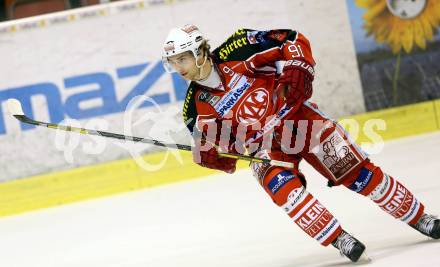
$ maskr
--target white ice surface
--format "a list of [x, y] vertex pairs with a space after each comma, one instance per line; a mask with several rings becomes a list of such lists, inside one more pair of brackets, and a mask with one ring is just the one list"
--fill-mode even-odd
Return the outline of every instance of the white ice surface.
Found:
[[[339, 256], [338, 251], [331, 247], [324, 248], [303, 233], [288, 217], [283, 211], [272, 203], [247, 169], [232, 175], [216, 175], [200, 179], [58, 207], [0, 219], [0, 267], [24, 266], [29, 267], [71, 266], [186, 267], [236, 266], [240, 267], [347, 266], [352, 265], [348, 260]], [[340, 221], [343, 227], [366, 244], [368, 253], [372, 261], [365, 266], [440, 266], [440, 241], [431, 240], [383, 212], [369, 200], [342, 187], [329, 189], [326, 185], [326, 180], [322, 178], [308, 165], [302, 165], [308, 180], [308, 188]], [[436, 133], [403, 139], [387, 143], [382, 153], [371, 158], [388, 173], [398, 178], [426, 205], [428, 212], [440, 214], [440, 178], [438, 174], [440, 169], [440, 133]]]

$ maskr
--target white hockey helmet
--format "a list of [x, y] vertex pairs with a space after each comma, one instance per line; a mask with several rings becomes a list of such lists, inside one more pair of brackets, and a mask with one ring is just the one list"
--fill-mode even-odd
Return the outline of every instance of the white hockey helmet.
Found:
[[180, 28], [175, 28], [171, 29], [164, 43], [163, 48], [162, 58], [165, 69], [169, 72], [175, 72], [168, 63], [167, 58], [181, 53], [189, 51], [193, 53], [194, 57], [197, 58], [200, 53], [200, 47], [203, 41], [205, 40], [202, 33], [200, 31], [197, 26], [188, 24]]

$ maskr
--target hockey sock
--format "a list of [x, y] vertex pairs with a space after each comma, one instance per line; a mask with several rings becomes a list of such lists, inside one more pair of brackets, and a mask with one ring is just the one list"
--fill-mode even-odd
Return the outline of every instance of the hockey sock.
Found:
[[382, 172], [380, 168], [375, 166], [371, 163], [369, 163], [364, 167], [362, 168], [359, 175], [353, 183], [347, 187], [352, 190], [363, 195], [367, 196], [372, 200], [383, 210], [397, 219], [402, 221], [411, 225], [416, 223], [423, 214], [424, 209], [424, 205], [418, 201], [410, 191], [398, 181], [392, 177]]
[[325, 246], [329, 245], [343, 231], [337, 219], [315, 198], [306, 189], [302, 184], [298, 176], [289, 171], [276, 168], [268, 173], [265, 177], [263, 184], [265, 190], [271, 197], [274, 202], [283, 209], [294, 222], [307, 234]]
[[415, 224], [419, 219], [423, 213], [424, 208], [423, 204], [418, 201], [409, 190], [391, 176], [384, 174], [382, 181], [368, 196], [371, 199], [383, 210], [397, 219], [399, 219], [409, 224]]

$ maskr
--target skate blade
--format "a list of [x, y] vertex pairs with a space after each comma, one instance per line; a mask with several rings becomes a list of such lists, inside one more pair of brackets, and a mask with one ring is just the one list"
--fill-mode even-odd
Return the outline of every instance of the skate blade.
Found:
[[367, 264], [373, 261], [372, 260], [367, 254], [365, 250], [360, 257], [357, 262], [354, 263], [354, 265], [360, 265]]

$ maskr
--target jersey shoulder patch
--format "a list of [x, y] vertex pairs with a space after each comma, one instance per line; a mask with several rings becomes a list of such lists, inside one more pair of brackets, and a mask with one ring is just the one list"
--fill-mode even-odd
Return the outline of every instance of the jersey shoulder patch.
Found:
[[239, 29], [217, 48], [213, 52], [214, 55], [219, 62], [220, 63], [231, 61], [242, 61], [247, 59], [253, 55], [276, 46], [281, 46], [286, 40], [295, 40], [297, 35], [296, 31], [288, 30], [279, 30], [261, 31], [249, 29]]
[[239, 29], [233, 34], [227, 38], [225, 42], [224, 42], [212, 52], [220, 62], [235, 61], [240, 61], [245, 60], [249, 57], [253, 55], [254, 53], [258, 52], [258, 48], [254, 44], [249, 41], [248, 36], [248, 29]]

